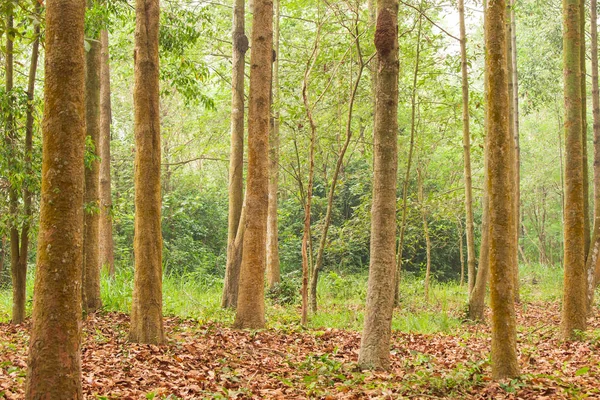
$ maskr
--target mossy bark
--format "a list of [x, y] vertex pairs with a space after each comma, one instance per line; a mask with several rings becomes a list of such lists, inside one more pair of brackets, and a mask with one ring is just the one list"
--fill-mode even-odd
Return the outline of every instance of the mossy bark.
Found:
[[238, 228], [243, 205], [243, 167], [244, 145], [244, 82], [245, 54], [248, 49], [248, 39], [245, 34], [245, 0], [236, 0], [234, 4], [233, 19], [233, 32], [232, 83], [231, 134], [230, 146], [229, 179], [228, 197], [229, 201], [228, 222], [228, 240], [226, 268], [222, 300], [222, 308], [235, 308], [237, 304], [241, 256], [242, 247], [235, 248], [234, 244], [238, 235]]
[[587, 284], [585, 266], [585, 234], [583, 156], [583, 139], [581, 73], [581, 47], [580, 10], [581, 2], [577, 0], [565, 0], [563, 4], [563, 43], [565, 118], [565, 201], [564, 224], [564, 295], [561, 325], [561, 336], [566, 339], [575, 338], [577, 330], [582, 331], [586, 328]]
[[506, 4], [504, 0], [491, 0], [485, 9], [486, 17], [485, 29], [486, 67], [488, 74], [486, 98], [487, 102], [488, 146], [488, 169], [487, 186], [489, 198], [489, 243], [490, 295], [492, 314], [492, 375], [494, 379], [512, 378], [519, 374], [516, 343], [515, 288], [514, 284], [516, 246], [514, 231], [516, 224], [514, 201], [514, 143], [509, 118], [510, 106], [507, 46]]
[[[100, 221], [99, 196], [100, 163], [99, 159], [100, 141], [100, 83], [101, 49], [99, 36], [89, 41], [89, 49], [86, 56], [86, 134], [93, 147], [86, 147], [86, 159], [84, 199], [84, 253], [83, 276], [83, 307], [88, 312], [94, 312], [102, 306], [100, 291], [99, 225]], [[95, 4], [88, 0], [88, 8]]]
[[264, 305], [264, 278], [266, 259], [266, 245], [268, 194], [268, 163], [271, 96], [273, 28], [273, 5], [271, 0], [255, 0], [254, 5], [252, 36], [248, 129], [248, 165], [246, 199], [246, 210], [248, 217], [246, 223], [246, 231], [244, 235], [242, 260], [240, 272], [237, 309], [234, 327], [243, 329], [264, 328], [265, 324]]
[[365, 318], [358, 360], [359, 367], [365, 369], [388, 369], [390, 365], [390, 341], [394, 294], [396, 266], [395, 258], [396, 224], [397, 144], [398, 123], [397, 119], [399, 62], [398, 57], [398, 0], [377, 0], [378, 11], [375, 44], [377, 51], [378, 68], [374, 138], [374, 157], [373, 202], [371, 212], [371, 230], [370, 263]]
[[135, 269], [130, 331], [129, 337], [132, 342], [158, 344], [164, 342], [164, 334], [162, 314], [162, 245], [161, 222], [161, 185], [160, 181], [161, 167], [159, 88], [159, 68], [158, 43], [160, 6], [158, 0], [136, 0], [136, 19], [134, 61], [134, 128], [136, 144], [135, 163], [135, 222], [134, 247]]
[[111, 126], [112, 118], [111, 95], [109, 51], [109, 42], [107, 30], [102, 30], [101, 35], [101, 56], [100, 85], [100, 127], [99, 154], [101, 159], [100, 164], [100, 216], [99, 231], [100, 245], [100, 267], [105, 268], [111, 277], [115, 274], [114, 258], [114, 244], [112, 228], [111, 155]]
[[36, 273], [26, 389], [25, 399], [82, 399], [80, 346], [81, 330], [81, 293], [83, 225], [83, 191], [85, 124], [85, 111], [84, 88], [85, 83], [84, 28], [85, 3], [77, 0], [47, 0], [46, 5], [45, 81], [45, 102], [42, 129], [43, 135], [42, 185]]

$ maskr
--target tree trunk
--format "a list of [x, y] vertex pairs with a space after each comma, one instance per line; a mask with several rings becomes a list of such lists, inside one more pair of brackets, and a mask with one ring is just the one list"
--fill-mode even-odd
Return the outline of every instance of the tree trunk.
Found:
[[514, 231], [516, 224], [514, 190], [514, 139], [511, 133], [510, 121], [506, 117], [510, 112], [510, 102], [508, 82], [507, 44], [509, 40], [506, 22], [506, 5], [504, 0], [489, 2], [486, 8], [485, 38], [486, 50], [486, 68], [488, 72], [488, 91], [486, 95], [489, 136], [488, 162], [489, 226], [489, 258], [491, 277], [490, 286], [492, 314], [492, 375], [494, 379], [512, 378], [519, 375], [517, 356], [514, 276], [516, 271], [515, 258], [517, 251]]
[[348, 114], [346, 124], [346, 137], [339, 154], [328, 193], [326, 215], [321, 234], [317, 256], [313, 270], [310, 279], [310, 308], [313, 313], [317, 313], [317, 293], [318, 277], [323, 264], [323, 260], [327, 238], [333, 212], [333, 204], [335, 192], [339, 175], [342, 169], [344, 158], [350, 143], [352, 136], [352, 123], [354, 106], [356, 97], [361, 80], [365, 65], [362, 58], [362, 53], [359, 40], [360, 35], [356, 35], [355, 43], [359, 59], [359, 70], [350, 95]]
[[589, 204], [589, 171], [588, 162], [587, 139], [587, 101], [586, 58], [586, 50], [585, 39], [586, 35], [585, 26], [585, 0], [580, 0], [580, 56], [581, 78], [580, 84], [581, 90], [582, 139], [583, 185], [583, 192], [584, 232], [584, 261], [588, 254], [591, 242], [591, 234]]
[[85, 123], [85, 111], [84, 88], [85, 83], [84, 28], [85, 3], [78, 0], [47, 0], [46, 5], [45, 85], [45, 100], [43, 128], [43, 148], [41, 202], [36, 274], [25, 399], [83, 399], [82, 387], [80, 349], [81, 329], [81, 292], [83, 227], [83, 190]]
[[471, 166], [470, 154], [471, 152], [469, 117], [469, 95], [468, 68], [466, 46], [467, 41], [464, 16], [464, 0], [459, 0], [458, 5], [460, 28], [461, 65], [462, 79], [462, 102], [463, 142], [464, 172], [465, 198], [465, 210], [467, 253], [467, 261], [468, 293], [471, 293], [475, 284], [476, 265], [473, 212], [472, 185]]
[[100, 163], [100, 212], [99, 235], [100, 241], [100, 267], [106, 268], [110, 276], [114, 276], [115, 272], [114, 259], [114, 245], [112, 227], [112, 214], [111, 157], [111, 128], [112, 118], [110, 72], [109, 47], [108, 30], [102, 30], [101, 35], [101, 56], [100, 79], [100, 128], [99, 151], [101, 160]]
[[518, 251], [521, 252], [523, 263], [528, 264], [524, 253], [519, 243], [519, 238], [522, 225], [521, 199], [520, 190], [521, 163], [520, 159], [519, 112], [519, 94], [518, 73], [517, 52], [516, 29], [516, 24], [514, 6], [515, 0], [512, 0], [510, 9], [511, 25], [512, 74], [513, 88], [512, 96], [513, 118], [513, 130], [515, 145], [515, 165], [516, 185], [515, 198], [517, 221], [517, 241]]
[[394, 295], [396, 265], [395, 261], [396, 223], [397, 153], [397, 137], [398, 75], [399, 71], [398, 52], [398, 0], [378, 0], [378, 13], [375, 37], [375, 46], [377, 50], [378, 69], [374, 139], [374, 157], [373, 202], [371, 212], [370, 262], [365, 319], [358, 360], [359, 367], [363, 369], [390, 369], [390, 340]]
[[574, 338], [576, 330], [584, 331], [586, 326], [587, 288], [585, 265], [585, 234], [583, 158], [582, 130], [583, 126], [582, 120], [581, 59], [580, 0], [565, 0], [563, 14], [564, 81], [565, 115], [565, 201], [564, 224], [564, 295], [561, 326], [561, 334], [563, 338]]
[[462, 225], [459, 218], [457, 225], [458, 230], [459, 234], [459, 247], [460, 269], [460, 286], [464, 286], [464, 271], [465, 273], [464, 264], [464, 243]]
[[272, 93], [273, 97], [271, 131], [270, 141], [269, 184], [269, 202], [267, 232], [267, 284], [271, 288], [280, 282], [280, 270], [278, 228], [278, 208], [279, 154], [279, 125], [280, 127], [279, 112], [279, 36], [280, 0], [274, 0], [274, 45], [275, 59], [273, 65], [273, 74]]
[[[241, 258], [236, 257], [233, 244], [236, 240], [243, 203], [243, 167], [244, 145], [244, 80], [245, 54], [248, 48], [248, 39], [245, 34], [245, 0], [236, 0], [234, 5], [233, 18], [233, 27], [232, 90], [231, 135], [229, 172], [229, 188], [228, 192], [229, 200], [227, 262], [221, 307], [226, 308], [236, 308], [237, 302]], [[235, 250], [242, 252], [241, 247]]]
[[512, 0], [507, 0], [506, 5], [506, 22], [507, 70], [508, 91], [509, 105], [509, 132], [512, 142], [510, 149], [511, 155], [511, 159], [515, 160], [514, 164], [511, 165], [513, 177], [510, 184], [514, 186], [513, 191], [514, 195], [513, 200], [514, 215], [516, 216], [514, 231], [515, 248], [512, 256], [514, 259], [512, 264], [515, 268], [515, 272], [512, 276], [514, 280], [514, 290], [515, 302], [520, 302], [519, 287], [518, 247], [518, 205], [516, 195], [519, 185], [516, 165], [516, 151], [514, 139], [515, 135], [515, 119], [514, 88], [513, 54], [512, 43]]
[[421, 40], [422, 28], [422, 15], [420, 14], [419, 19], [418, 32], [416, 46], [415, 66], [413, 74], [412, 90], [411, 95], [411, 119], [410, 138], [409, 151], [405, 175], [403, 183], [402, 194], [402, 213], [396, 260], [395, 284], [394, 291], [394, 304], [398, 306], [400, 289], [402, 264], [403, 258], [403, 250], [408, 211], [408, 190], [415, 144], [416, 126], [417, 94], [417, 85], [420, 63]]
[[243, 245], [243, 250], [240, 274], [237, 310], [234, 327], [252, 329], [265, 327], [264, 302], [264, 278], [266, 259], [266, 242], [268, 199], [268, 165], [270, 110], [270, 91], [272, 79], [272, 53], [273, 37], [272, 32], [273, 9], [271, 0], [255, 0], [254, 7], [252, 35], [248, 130], [248, 166], [246, 200], [246, 212], [251, 217], [247, 219]]
[[430, 284], [431, 264], [431, 243], [427, 218], [427, 214], [425, 202], [424, 198], [423, 177], [423, 172], [421, 168], [417, 168], [418, 182], [418, 202], [419, 200], [421, 214], [423, 226], [423, 232], [425, 237], [426, 247], [426, 272], [424, 284], [424, 293], [425, 301], [428, 302], [429, 300], [429, 288]]
[[160, 181], [161, 167], [158, 42], [160, 9], [158, 0], [136, 0], [136, 19], [134, 61], [134, 108], [136, 148], [135, 159], [135, 206], [134, 247], [135, 269], [130, 331], [129, 338], [132, 342], [158, 344], [164, 342], [164, 334], [162, 314], [162, 244], [161, 221], [161, 185]]
[[594, 298], [594, 293], [599, 277], [595, 270], [600, 270], [600, 263], [598, 263], [600, 248], [600, 104], [598, 72], [598, 39], [597, 16], [597, 0], [591, 0], [590, 10], [591, 14], [591, 22], [590, 26], [591, 34], [592, 93], [593, 113], [594, 153], [594, 161], [593, 165], [594, 175], [594, 221], [593, 238], [586, 262], [586, 266], [588, 283], [588, 308], [591, 310]]
[[[86, 55], [86, 131], [87, 139], [91, 143], [91, 147], [86, 146], [84, 201], [84, 254], [83, 277], [83, 306], [86, 311], [92, 313], [101, 307], [100, 283], [99, 232], [100, 213], [99, 194], [100, 165], [98, 157], [100, 149], [100, 80], [101, 48], [98, 36], [89, 41], [89, 49]], [[92, 7], [95, 2], [88, 0], [88, 7]]]

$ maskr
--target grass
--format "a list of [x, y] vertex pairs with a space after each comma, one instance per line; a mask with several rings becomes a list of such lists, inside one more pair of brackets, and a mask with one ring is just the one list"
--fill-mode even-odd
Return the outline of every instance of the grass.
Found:
[[[424, 301], [422, 277], [409, 275], [403, 277], [400, 290], [400, 307], [396, 308], [392, 324], [394, 330], [417, 333], [456, 333], [465, 314], [467, 300], [466, 287], [453, 283], [431, 282], [429, 302]], [[233, 320], [234, 312], [220, 308], [222, 280], [193, 272], [181, 276], [165, 275], [163, 281], [163, 308], [165, 315], [194, 319], [200, 322], [217, 322], [229, 325]], [[319, 284], [319, 311], [310, 317], [310, 328], [317, 329], [334, 328], [360, 331], [362, 327], [367, 284], [367, 274], [342, 276], [334, 272], [322, 274]], [[562, 290], [562, 269], [537, 265], [520, 266], [522, 301], [554, 301], [560, 298]], [[276, 329], [300, 329], [300, 310], [297, 277], [288, 278], [281, 293], [269, 296], [266, 312], [269, 326]], [[101, 283], [103, 310], [129, 313], [133, 283], [133, 270], [121, 268], [113, 279], [103, 275]], [[11, 289], [0, 287], [0, 322], [8, 322], [11, 312]], [[27, 312], [31, 313], [31, 298], [33, 290], [33, 273], [29, 274], [27, 288], [28, 295]]]

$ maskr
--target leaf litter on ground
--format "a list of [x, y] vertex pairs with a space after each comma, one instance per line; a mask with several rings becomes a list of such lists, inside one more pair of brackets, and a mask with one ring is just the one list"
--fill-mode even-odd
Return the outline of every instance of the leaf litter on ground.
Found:
[[[356, 363], [360, 342], [360, 332], [336, 329], [310, 330], [297, 329], [248, 331], [234, 330], [219, 324], [200, 324], [196, 321], [173, 318], [164, 319], [169, 342], [161, 346], [132, 344], [127, 339], [129, 320], [127, 315], [118, 313], [100, 313], [88, 316], [84, 323], [82, 345], [82, 373], [84, 394], [87, 399], [304, 399], [308, 398], [327, 399], [556, 399], [600, 398], [600, 364], [600, 318], [589, 318], [589, 329], [578, 342], [564, 342], [558, 339], [559, 303], [528, 303], [520, 305], [517, 314], [519, 326], [518, 340], [521, 377], [510, 381], [498, 382], [491, 381], [489, 363], [490, 333], [487, 325], [466, 323], [454, 334], [425, 334], [394, 332], [391, 345], [392, 362], [390, 372], [357, 371]], [[0, 324], [0, 398], [23, 399], [24, 393], [29, 323], [18, 326]]]

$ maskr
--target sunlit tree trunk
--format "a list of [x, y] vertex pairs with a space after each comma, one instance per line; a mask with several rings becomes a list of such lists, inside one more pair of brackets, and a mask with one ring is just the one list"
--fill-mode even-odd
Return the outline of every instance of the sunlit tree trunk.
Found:
[[110, 276], [114, 276], [115, 271], [114, 260], [114, 245], [112, 227], [111, 156], [111, 127], [112, 119], [111, 96], [110, 71], [108, 31], [102, 29], [101, 36], [100, 107], [100, 130], [99, 149], [101, 161], [100, 162], [100, 221], [99, 225], [100, 251], [100, 266], [106, 269]]
[[[86, 133], [88, 142], [92, 147], [86, 146], [86, 155], [84, 200], [84, 254], [83, 277], [83, 308], [88, 312], [94, 312], [101, 307], [100, 285], [99, 230], [100, 217], [99, 190], [100, 168], [99, 158], [100, 144], [100, 81], [101, 53], [100, 36], [89, 39], [89, 48], [86, 55]], [[88, 0], [88, 7], [92, 8], [95, 2]]]
[[463, 133], [464, 182], [465, 188], [465, 210], [467, 253], [467, 264], [468, 290], [470, 294], [475, 284], [476, 263], [474, 233], [473, 210], [472, 185], [470, 152], [471, 154], [469, 115], [469, 95], [468, 68], [466, 46], [467, 42], [464, 15], [464, 0], [459, 0], [458, 5], [460, 28], [461, 65], [462, 81], [462, 111]]
[[574, 337], [576, 330], [586, 330], [587, 287], [585, 265], [585, 233], [583, 159], [582, 124], [581, 55], [580, 0], [566, 0], [563, 5], [564, 92], [565, 106], [565, 189], [564, 234], [564, 295], [561, 326], [561, 334], [563, 338], [570, 338]]
[[162, 314], [162, 245], [161, 222], [161, 185], [160, 180], [161, 166], [158, 41], [160, 8], [158, 0], [136, 0], [136, 19], [134, 61], [134, 127], [136, 142], [135, 167], [135, 222], [134, 247], [135, 271], [129, 340], [139, 343], [159, 344], [164, 341], [164, 334]]
[[378, 74], [377, 80], [374, 143], [373, 151], [374, 156], [373, 197], [371, 217], [370, 265], [364, 325], [358, 359], [359, 367], [365, 369], [388, 369], [390, 365], [390, 344], [391, 324], [393, 308], [396, 266], [395, 259], [396, 225], [397, 149], [397, 137], [398, 123], [397, 119], [399, 62], [398, 61], [398, 0], [377, 0], [377, 23], [375, 35], [375, 45], [377, 50]]
[[269, 189], [269, 203], [267, 231], [267, 283], [270, 288], [280, 282], [280, 268], [278, 234], [278, 217], [279, 163], [279, 125], [280, 127], [279, 112], [279, 36], [280, 0], [274, 0], [274, 43], [275, 59], [273, 65], [273, 72], [272, 95], [273, 96], [271, 132], [270, 140]]
[[25, 399], [83, 399], [80, 350], [81, 328], [81, 291], [83, 227], [83, 192], [85, 121], [84, 87], [85, 83], [84, 28], [85, 3], [79, 0], [46, 0], [45, 80], [45, 97], [44, 118], [42, 126], [43, 142], [41, 204], [31, 333]]
[[485, 10], [487, 19], [485, 24], [486, 66], [488, 74], [487, 108], [488, 140], [488, 176], [487, 181], [489, 200], [489, 266], [491, 275], [490, 286], [492, 317], [492, 375], [495, 380], [518, 376], [519, 372], [517, 357], [514, 276], [516, 272], [515, 257], [517, 251], [514, 230], [517, 226], [514, 203], [514, 139], [511, 133], [510, 119], [506, 117], [510, 112], [509, 80], [507, 56], [508, 34], [506, 20], [506, 5], [504, 0], [495, 0], [489, 2]]
[[253, 329], [265, 327], [264, 300], [264, 278], [266, 259], [266, 244], [268, 197], [268, 175], [269, 131], [271, 102], [270, 96], [272, 78], [273, 8], [271, 0], [255, 0], [254, 5], [252, 36], [250, 86], [248, 129], [248, 170], [245, 208], [248, 216], [243, 242], [243, 249], [240, 273], [237, 311], [233, 327]]
[[245, 54], [248, 49], [248, 39], [245, 33], [245, 0], [236, 0], [234, 5], [232, 38], [233, 42], [232, 71], [232, 92], [230, 156], [229, 171], [229, 188], [228, 192], [229, 200], [227, 262], [221, 307], [226, 308], [235, 308], [237, 304], [238, 288], [241, 258], [235, 255], [241, 256], [242, 247], [236, 249], [234, 245], [238, 234], [238, 228], [243, 205], [243, 167], [244, 145], [244, 80]]
[[430, 277], [431, 271], [431, 241], [429, 232], [429, 228], [427, 218], [427, 211], [425, 203], [424, 195], [423, 172], [420, 166], [417, 170], [418, 195], [418, 199], [420, 206], [421, 215], [423, 226], [423, 234], [425, 238], [426, 250], [426, 271], [424, 283], [424, 293], [425, 301], [428, 302], [429, 300]]

